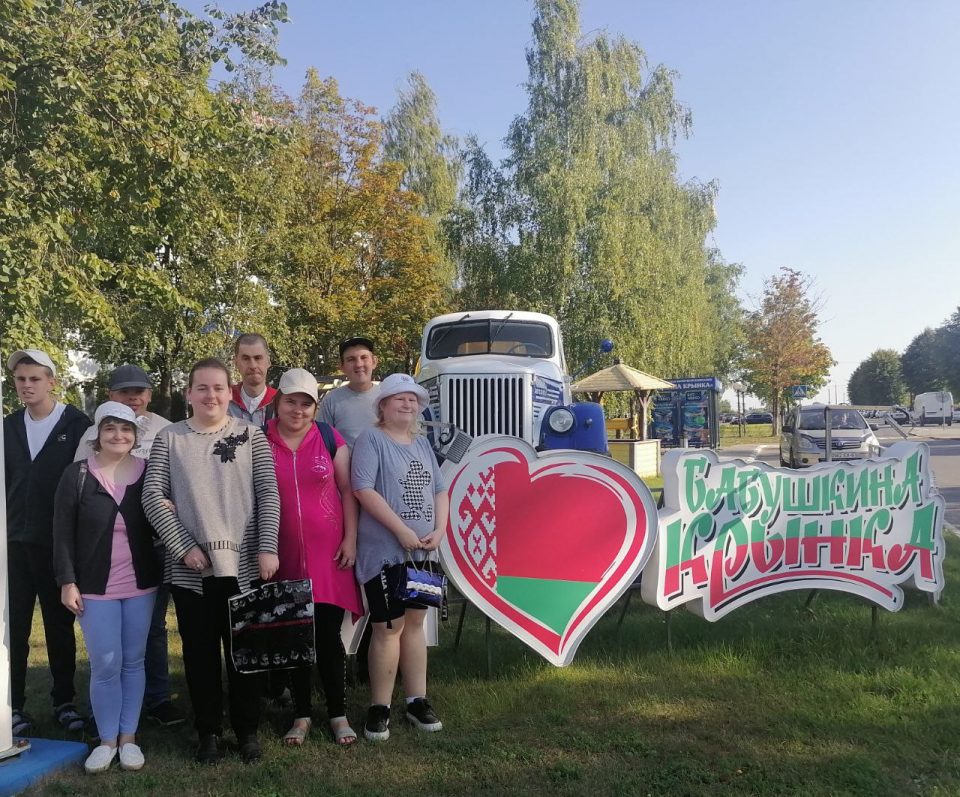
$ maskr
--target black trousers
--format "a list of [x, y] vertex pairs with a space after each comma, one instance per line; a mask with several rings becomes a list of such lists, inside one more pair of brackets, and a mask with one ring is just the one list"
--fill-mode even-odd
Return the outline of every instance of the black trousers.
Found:
[[228, 598], [240, 592], [237, 579], [224, 577], [208, 577], [203, 579], [203, 595], [175, 585], [171, 587], [183, 649], [183, 657], [186, 680], [195, 717], [195, 727], [200, 735], [214, 734], [221, 735], [223, 731], [222, 667], [225, 658], [228, 680], [230, 722], [238, 739], [256, 733], [259, 723], [263, 678], [261, 674], [240, 674], [235, 670], [230, 655], [230, 631]]
[[[314, 603], [314, 628], [318, 670], [327, 708], [328, 718], [345, 716], [346, 682], [346, 657], [340, 632], [344, 614], [343, 608], [329, 604]], [[290, 671], [291, 688], [296, 717], [310, 717], [312, 712], [311, 690], [311, 667], [300, 667]]]
[[60, 599], [60, 590], [53, 574], [52, 551], [48, 548], [30, 543], [7, 542], [8, 563], [11, 682], [11, 701], [13, 710], [23, 710], [25, 706], [25, 686], [34, 608], [39, 597], [49, 665], [53, 680], [51, 695], [54, 706], [72, 702], [75, 696], [74, 681], [76, 665], [76, 645], [74, 633], [74, 615], [63, 606]]

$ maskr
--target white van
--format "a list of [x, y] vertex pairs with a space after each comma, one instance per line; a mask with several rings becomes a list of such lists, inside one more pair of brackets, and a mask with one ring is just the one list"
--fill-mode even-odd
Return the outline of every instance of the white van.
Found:
[[953, 397], [950, 391], [935, 391], [918, 394], [914, 399], [912, 415], [914, 422], [923, 425], [939, 425], [943, 423], [952, 426], [953, 418]]

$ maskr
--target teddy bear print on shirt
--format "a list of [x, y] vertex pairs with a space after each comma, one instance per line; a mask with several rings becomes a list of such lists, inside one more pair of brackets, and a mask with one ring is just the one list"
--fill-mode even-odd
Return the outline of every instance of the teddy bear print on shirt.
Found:
[[423, 493], [423, 488], [429, 486], [432, 481], [432, 474], [426, 470], [421, 462], [415, 461], [410, 463], [407, 475], [398, 481], [403, 488], [402, 501], [409, 509], [399, 513], [402, 520], [423, 520], [428, 523], [433, 522], [433, 506], [425, 506], [426, 502]]

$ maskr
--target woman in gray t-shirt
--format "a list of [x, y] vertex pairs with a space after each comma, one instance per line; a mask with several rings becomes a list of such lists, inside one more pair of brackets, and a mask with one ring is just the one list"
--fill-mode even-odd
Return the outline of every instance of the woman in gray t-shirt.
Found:
[[404, 580], [406, 559], [425, 560], [439, 545], [447, 523], [449, 503], [433, 450], [425, 438], [414, 433], [419, 415], [426, 406], [428, 393], [407, 374], [392, 374], [381, 382], [377, 425], [360, 434], [353, 449], [352, 486], [360, 507], [356, 572], [366, 596], [373, 630], [369, 654], [371, 700], [364, 732], [369, 740], [382, 741], [389, 737], [390, 706], [398, 665], [402, 662], [403, 685], [406, 698], [405, 716], [413, 725], [424, 731], [439, 731], [443, 727], [426, 698], [427, 651], [423, 629], [426, 606], [396, 598], [398, 585]]

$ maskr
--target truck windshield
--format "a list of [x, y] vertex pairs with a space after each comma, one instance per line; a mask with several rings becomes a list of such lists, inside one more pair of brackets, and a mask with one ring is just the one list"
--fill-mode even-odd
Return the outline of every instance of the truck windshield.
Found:
[[482, 354], [494, 354], [544, 358], [554, 356], [553, 338], [550, 327], [542, 323], [499, 319], [489, 319], [437, 325], [431, 329], [426, 352], [427, 360]]

